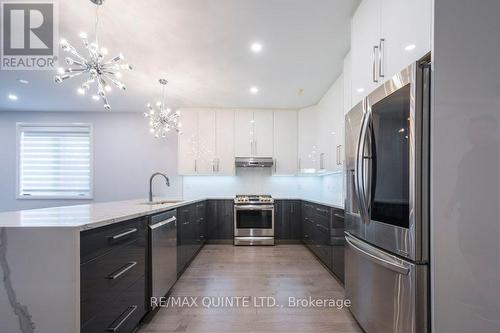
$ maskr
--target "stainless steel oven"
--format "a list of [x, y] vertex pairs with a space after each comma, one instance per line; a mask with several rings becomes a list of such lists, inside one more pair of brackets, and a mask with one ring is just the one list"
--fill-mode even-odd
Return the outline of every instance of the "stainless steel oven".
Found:
[[429, 225], [428, 216], [429, 194], [429, 167], [430, 64], [428, 58], [409, 66], [376, 89], [346, 115], [346, 193], [345, 210], [346, 232], [346, 296], [352, 300], [351, 311], [367, 333], [380, 332], [427, 332], [429, 324], [428, 287], [429, 273]]
[[274, 202], [271, 196], [265, 195], [239, 195], [235, 198], [234, 213], [234, 245], [274, 245]]

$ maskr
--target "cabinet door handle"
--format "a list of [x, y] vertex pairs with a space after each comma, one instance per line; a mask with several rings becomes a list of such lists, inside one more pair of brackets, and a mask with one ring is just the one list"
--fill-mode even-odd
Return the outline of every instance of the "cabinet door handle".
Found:
[[299, 156], [298, 163], [298, 168], [300, 172], [301, 169], [301, 159]]
[[216, 171], [215, 159], [212, 159], [212, 172], [215, 173]]
[[116, 279], [137, 265], [137, 262], [130, 262], [128, 263], [117, 271], [112, 273], [112, 274], [107, 276], [107, 279], [111, 279], [112, 280]]
[[385, 54], [385, 39], [383, 38], [381, 38], [379, 44], [379, 77], [384, 77], [384, 72], [385, 72], [384, 68]]
[[126, 236], [134, 233], [138, 231], [137, 230], [136, 228], [133, 228], [128, 230], [112, 236], [107, 237], [112, 240], [116, 240]]
[[[116, 321], [118, 321], [116, 325], [112, 326], [107, 328], [106, 331], [111, 332], [116, 332], [127, 319], [137, 310], [138, 306], [136, 305], [131, 305], [133, 306], [129, 306], [120, 316]], [[119, 318], [122, 317], [122, 319]]]
[[277, 160], [275, 157], [274, 162], [274, 173], [278, 172], [277, 171]]
[[320, 153], [320, 170], [324, 170], [325, 169], [324, 164], [324, 159], [325, 153]]
[[197, 172], [197, 159], [195, 159], [194, 162], [194, 171]]
[[374, 45], [376, 46], [373, 46], [373, 55], [372, 72], [372, 79], [374, 83], [378, 83], [378, 80], [376, 76], [377, 75], [376, 66], [377, 55], [378, 45]]

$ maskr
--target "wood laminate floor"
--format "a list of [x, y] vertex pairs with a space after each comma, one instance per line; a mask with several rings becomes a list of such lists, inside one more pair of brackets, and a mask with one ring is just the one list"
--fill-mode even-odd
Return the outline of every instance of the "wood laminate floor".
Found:
[[[280, 245], [272, 247], [235, 247], [231, 245], [206, 245], [200, 252], [175, 285], [171, 293], [171, 297], [187, 297], [184, 306], [172, 306], [161, 308], [151, 320], [139, 329], [139, 333], [180, 332], [232, 332], [315, 332], [352, 333], [361, 331], [347, 308], [289, 308], [288, 297], [344, 299], [344, 289], [303, 245]], [[251, 305], [247, 307], [243, 305], [240, 297], [240, 307], [216, 307], [221, 300], [231, 300], [230, 296], [245, 296]], [[269, 303], [276, 302], [275, 307], [261, 307], [261, 297], [270, 296]], [[192, 301], [191, 297], [196, 297], [197, 306], [190, 307]], [[235, 304], [237, 299], [231, 298]]]

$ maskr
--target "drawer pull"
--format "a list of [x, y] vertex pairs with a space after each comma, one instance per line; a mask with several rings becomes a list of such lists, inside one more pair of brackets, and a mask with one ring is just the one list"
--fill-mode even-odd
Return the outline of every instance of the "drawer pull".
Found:
[[316, 224], [316, 227], [323, 229], [328, 232], [329, 232], [331, 231], [327, 228], [319, 224]]
[[112, 236], [109, 236], [109, 238], [113, 240], [117, 240], [118, 239], [134, 233], [138, 231], [137, 230], [136, 228], [133, 228], [128, 230]]
[[[115, 322], [117, 322], [116, 325], [112, 326], [107, 328], [106, 331], [111, 332], [116, 332], [127, 319], [137, 310], [138, 306], [136, 305], [132, 305], [125, 310]], [[119, 318], [122, 317], [122, 319]]]
[[322, 212], [328, 214], [329, 212], [329, 210], [327, 209], [317, 208], [315, 209], [319, 212]]
[[137, 262], [130, 262], [128, 263], [117, 271], [114, 272], [106, 278], [112, 280], [116, 279], [128, 271], [132, 268], [137, 265]]

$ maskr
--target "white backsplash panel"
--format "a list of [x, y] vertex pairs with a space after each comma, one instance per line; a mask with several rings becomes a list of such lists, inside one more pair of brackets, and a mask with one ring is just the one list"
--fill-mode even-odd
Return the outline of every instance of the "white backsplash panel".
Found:
[[338, 205], [343, 205], [343, 177], [341, 173], [321, 177], [315, 176], [272, 176], [272, 172], [271, 168], [238, 168], [236, 172], [236, 176], [187, 176], [183, 177], [183, 198], [190, 199], [205, 197], [217, 198], [220, 197], [233, 197], [237, 194], [269, 194], [276, 198], [298, 198], [322, 201]]

